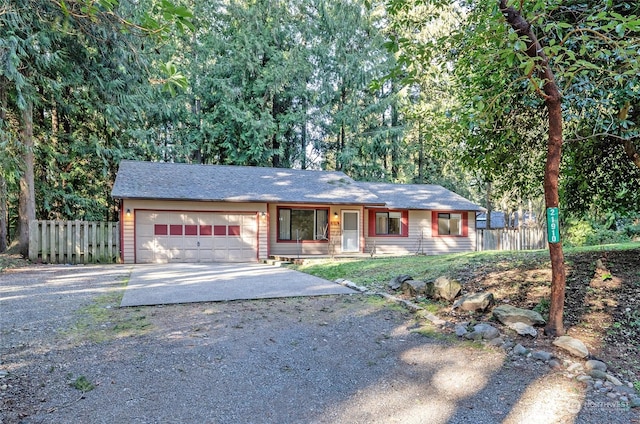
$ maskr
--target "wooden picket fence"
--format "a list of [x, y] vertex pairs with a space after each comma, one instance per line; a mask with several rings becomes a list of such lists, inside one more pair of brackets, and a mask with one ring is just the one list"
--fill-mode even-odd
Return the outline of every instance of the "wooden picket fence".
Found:
[[546, 229], [534, 227], [524, 227], [522, 228], [506, 228], [486, 230], [487, 229], [478, 229], [476, 239], [476, 249], [479, 251], [494, 250], [531, 250], [544, 249], [548, 246], [547, 239]]
[[30, 222], [29, 231], [29, 259], [34, 262], [66, 264], [111, 263], [119, 261], [120, 251], [119, 222], [65, 221], [35, 220]]

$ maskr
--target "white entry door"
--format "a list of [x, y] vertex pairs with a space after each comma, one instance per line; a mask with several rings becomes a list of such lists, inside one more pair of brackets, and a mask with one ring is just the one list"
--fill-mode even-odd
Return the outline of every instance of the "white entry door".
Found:
[[360, 252], [360, 232], [359, 225], [360, 221], [359, 217], [360, 215], [359, 211], [342, 211], [342, 252]]

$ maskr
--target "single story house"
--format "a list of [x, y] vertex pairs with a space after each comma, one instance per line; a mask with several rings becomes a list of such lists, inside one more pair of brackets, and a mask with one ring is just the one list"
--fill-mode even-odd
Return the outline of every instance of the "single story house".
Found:
[[122, 160], [111, 195], [120, 202], [121, 259], [125, 263], [183, 262], [233, 262], [258, 261], [272, 257], [285, 257], [374, 253], [379, 254], [434, 254], [475, 250], [475, 217], [483, 208], [440, 186], [357, 182], [341, 172], [239, 166], [168, 163]]

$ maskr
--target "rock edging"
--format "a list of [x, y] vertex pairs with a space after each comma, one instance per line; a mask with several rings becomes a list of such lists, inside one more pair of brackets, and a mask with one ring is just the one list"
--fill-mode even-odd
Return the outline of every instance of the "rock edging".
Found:
[[[345, 279], [338, 279], [334, 282], [364, 294], [379, 296], [391, 302], [402, 305], [412, 312], [420, 312], [420, 316], [426, 319], [439, 328], [442, 332], [451, 331], [451, 326], [456, 336], [481, 342], [489, 346], [503, 349], [507, 355], [543, 362], [553, 371], [562, 373], [567, 378], [582, 382], [588, 390], [601, 394], [612, 400], [620, 401], [620, 407], [640, 408], [640, 395], [636, 391], [632, 382], [627, 381], [623, 382], [616, 376], [607, 372], [607, 365], [601, 361], [590, 359], [588, 350], [582, 342], [569, 336], [560, 336], [552, 343], [557, 347], [573, 356], [585, 361], [584, 363], [569, 359], [561, 359], [553, 353], [542, 350], [531, 350], [519, 343], [514, 343], [509, 337], [502, 334], [499, 329], [489, 323], [479, 323], [470, 328], [471, 323], [463, 322], [452, 324], [427, 311], [419, 305], [411, 301], [394, 296], [388, 293], [372, 291]], [[523, 333], [536, 337], [534, 325], [546, 322], [542, 318], [534, 314], [527, 315], [531, 323], [515, 320], [503, 324], [522, 335], [518, 329], [522, 329]], [[481, 297], [484, 307], [478, 308], [485, 310], [494, 302], [493, 295], [489, 293]], [[508, 310], [513, 312], [514, 307], [509, 305], [501, 310]], [[454, 308], [461, 306], [460, 298], [454, 304]], [[506, 305], [501, 305], [494, 310]], [[497, 320], [501, 320], [494, 314]], [[471, 296], [472, 300], [478, 301]]]

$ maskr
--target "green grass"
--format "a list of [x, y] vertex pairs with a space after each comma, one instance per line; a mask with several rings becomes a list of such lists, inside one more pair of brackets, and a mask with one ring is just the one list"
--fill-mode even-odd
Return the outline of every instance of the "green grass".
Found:
[[[408, 274], [417, 280], [432, 281], [443, 275], [453, 276], [470, 271], [477, 267], [491, 263], [505, 268], [511, 268], [548, 260], [548, 250], [537, 250], [535, 251], [509, 252], [491, 251], [425, 256], [408, 256], [384, 258], [345, 259], [309, 261], [301, 265], [292, 265], [291, 268], [329, 280], [334, 280], [340, 278], [347, 279], [357, 284], [370, 288], [378, 288], [387, 284], [392, 278], [402, 274]], [[566, 255], [589, 252], [596, 252], [618, 250], [640, 249], [640, 242], [593, 246], [564, 249]]]
[[98, 296], [89, 304], [76, 311], [77, 319], [73, 326], [63, 333], [81, 341], [89, 341], [95, 343], [99, 343], [119, 338], [143, 334], [151, 329], [151, 325], [145, 314], [145, 308], [119, 308], [128, 280], [125, 278], [122, 285], [102, 295]]

